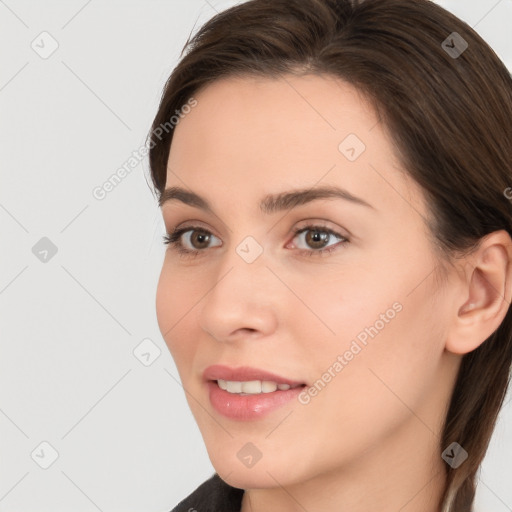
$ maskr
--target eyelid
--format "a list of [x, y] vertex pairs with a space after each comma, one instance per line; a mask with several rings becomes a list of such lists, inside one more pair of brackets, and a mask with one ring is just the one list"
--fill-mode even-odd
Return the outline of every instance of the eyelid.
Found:
[[293, 232], [293, 236], [292, 240], [296, 238], [300, 235], [309, 231], [317, 231], [329, 234], [330, 236], [342, 239], [348, 240], [348, 238], [327, 226], [323, 226], [318, 224], [313, 223], [302, 227], [298, 227], [294, 228]]
[[[300, 221], [296, 225], [289, 230], [288, 236], [293, 235], [295, 237], [300, 230], [309, 227], [320, 227], [326, 230], [331, 230], [340, 233], [335, 236], [341, 236], [346, 239], [351, 240], [354, 238], [348, 229], [333, 225], [332, 221], [320, 218], [313, 218]], [[178, 224], [170, 230], [166, 230], [170, 234], [179, 230], [192, 229], [197, 229], [195, 230], [203, 229], [209, 233], [220, 239], [221, 237], [217, 235], [213, 229], [204, 226], [202, 221], [191, 219]]]
[[[339, 228], [334, 229], [325, 224], [325, 221], [320, 221], [305, 220], [302, 225], [296, 226], [292, 229], [292, 241], [303, 233], [309, 231], [314, 231], [328, 233], [329, 236], [337, 238], [338, 242], [332, 245], [328, 245], [320, 249], [304, 248], [299, 248], [294, 244], [295, 253], [301, 256], [312, 256], [319, 257], [328, 256], [332, 253], [338, 251], [351, 242], [351, 237], [341, 233]], [[169, 244], [169, 249], [177, 252], [181, 256], [194, 258], [208, 253], [208, 249], [219, 247], [219, 245], [202, 249], [189, 249], [183, 244], [182, 239], [183, 235], [189, 232], [203, 232], [221, 240], [213, 231], [198, 224], [187, 224], [195, 221], [187, 221], [185, 224], [179, 225], [163, 237], [165, 244]], [[286, 246], [288, 249], [289, 241]]]
[[[296, 227], [305, 227], [314, 224], [321, 224], [323, 227], [344, 232], [347, 238], [354, 236], [348, 229], [337, 224], [327, 218], [317, 217], [310, 217], [293, 223], [293, 227], [289, 228], [289, 233], [293, 233]], [[190, 219], [176, 225], [175, 230], [187, 227], [195, 228], [199, 227], [215, 234], [215, 229], [212, 229], [206, 222], [194, 219]]]
[[337, 232], [342, 236], [348, 239], [352, 239], [353, 236], [348, 229], [342, 227], [332, 222], [327, 219], [313, 217], [313, 218], [298, 222], [296, 226], [291, 229], [292, 233], [296, 233], [296, 231], [310, 226], [322, 227], [323, 229], [330, 230]]

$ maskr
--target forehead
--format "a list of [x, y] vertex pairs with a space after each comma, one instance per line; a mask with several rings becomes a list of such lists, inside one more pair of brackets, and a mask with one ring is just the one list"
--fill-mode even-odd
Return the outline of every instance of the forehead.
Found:
[[[361, 140], [367, 139], [378, 122], [376, 115], [358, 91], [349, 84], [329, 76], [308, 75], [300, 76], [284, 75], [278, 78], [258, 77], [230, 77], [215, 81], [204, 88], [195, 97], [198, 103], [194, 109], [182, 119], [175, 129], [173, 146], [181, 146], [181, 139], [194, 135], [194, 145], [203, 152], [216, 153], [229, 148], [232, 157], [236, 155], [238, 146], [243, 145], [243, 150], [260, 154], [274, 150], [289, 157], [291, 152], [306, 152], [317, 147], [319, 142], [324, 142], [322, 150], [330, 149], [337, 152], [339, 140], [350, 133], [355, 133]], [[386, 148], [378, 129], [372, 138], [372, 145], [379, 143], [381, 151]], [[261, 142], [267, 143], [265, 149], [260, 146]], [[195, 155], [188, 154], [189, 159]]]
[[359, 91], [349, 84], [330, 76], [308, 75], [300, 76], [284, 75], [278, 78], [248, 77], [225, 78], [211, 83], [194, 96], [198, 104], [182, 117], [175, 129], [168, 162], [167, 185], [189, 186], [207, 197], [210, 187], [222, 187], [238, 194], [253, 192], [258, 196], [292, 187], [313, 186], [318, 183], [340, 185], [365, 198], [381, 196], [377, 202], [396, 202], [398, 193], [411, 194], [411, 183], [402, 171], [391, 139], [375, 112]]

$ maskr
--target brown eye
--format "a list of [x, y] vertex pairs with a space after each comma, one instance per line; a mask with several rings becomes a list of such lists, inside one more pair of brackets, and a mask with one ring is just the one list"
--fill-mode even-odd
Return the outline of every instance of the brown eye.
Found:
[[331, 235], [325, 232], [320, 231], [316, 230], [308, 230], [305, 237], [305, 241], [308, 246], [315, 249], [322, 249], [328, 242]]
[[211, 234], [205, 231], [191, 230], [190, 229], [191, 235], [189, 239], [190, 243], [194, 249], [202, 249], [207, 248], [209, 242], [211, 237]]
[[[304, 238], [305, 248], [298, 247], [298, 253], [309, 256], [322, 256], [336, 250], [345, 244], [349, 243], [349, 239], [341, 234], [326, 227], [314, 225], [309, 225], [295, 230], [294, 235], [294, 239], [299, 238], [303, 233], [307, 233]], [[202, 227], [188, 227], [175, 229], [171, 234], [164, 235], [164, 242], [183, 256], [195, 256], [209, 253], [205, 250], [216, 246], [209, 244], [216, 236], [203, 228]], [[338, 239], [338, 243], [327, 245], [332, 238], [335, 243]], [[217, 243], [218, 246], [223, 244]]]
[[[325, 252], [329, 252], [333, 250], [339, 245], [348, 242], [348, 239], [340, 234], [326, 227], [311, 225], [296, 230], [294, 239], [297, 238], [302, 239], [304, 247], [297, 247], [300, 249], [305, 249], [300, 252], [311, 253], [317, 253], [321, 254]], [[331, 239], [336, 243], [336, 238], [341, 243], [332, 245], [327, 245]], [[304, 233], [304, 236], [300, 236]]]
[[[170, 247], [175, 248], [179, 253], [184, 254], [196, 255], [208, 248], [208, 245], [211, 240], [212, 234], [203, 228], [197, 227], [178, 228], [170, 234], [164, 235], [164, 243], [170, 245]], [[190, 235], [186, 237], [183, 235]], [[182, 241], [186, 240], [185, 243]]]

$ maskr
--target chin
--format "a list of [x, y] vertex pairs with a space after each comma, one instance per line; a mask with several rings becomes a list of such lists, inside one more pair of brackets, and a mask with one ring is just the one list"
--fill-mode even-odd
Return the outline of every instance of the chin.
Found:
[[[284, 472], [274, 472], [270, 470], [267, 471], [265, 467], [262, 467], [258, 469], [256, 467], [250, 468], [227, 468], [227, 472], [221, 472], [225, 468], [221, 467], [216, 470], [220, 477], [230, 485], [233, 487], [244, 489], [253, 489], [258, 488], [260, 489], [277, 487], [280, 483], [282, 486], [286, 476]], [[288, 484], [287, 480], [284, 485]]]
[[[290, 466], [288, 462], [283, 460], [276, 460], [275, 457], [279, 457], [279, 453], [274, 453], [272, 458], [268, 457], [266, 461], [264, 456], [251, 467], [247, 467], [235, 456], [231, 458], [219, 453], [217, 457], [209, 457], [215, 470], [223, 480], [233, 487], [244, 489], [259, 488], [272, 488], [281, 485], [288, 485], [293, 484], [302, 480], [299, 474], [290, 472]], [[305, 474], [304, 478], [308, 478]]]

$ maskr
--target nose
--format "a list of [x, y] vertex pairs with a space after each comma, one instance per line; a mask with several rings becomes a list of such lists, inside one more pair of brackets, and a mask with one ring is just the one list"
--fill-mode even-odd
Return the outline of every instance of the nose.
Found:
[[255, 261], [248, 263], [233, 249], [229, 255], [225, 255], [222, 264], [218, 268], [208, 286], [209, 290], [201, 303], [199, 317], [200, 327], [217, 341], [231, 342], [249, 338], [253, 339], [268, 336], [277, 329], [280, 304], [284, 304], [283, 285], [268, 268], [266, 259], [262, 253]]

